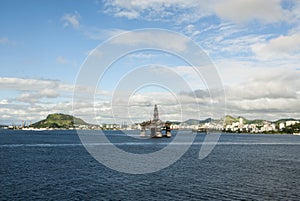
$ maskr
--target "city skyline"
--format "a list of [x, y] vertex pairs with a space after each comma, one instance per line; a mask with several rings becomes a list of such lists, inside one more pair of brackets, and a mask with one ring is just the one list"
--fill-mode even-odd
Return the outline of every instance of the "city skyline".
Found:
[[[264, 2], [257, 0], [249, 0], [243, 1], [235, 0], [213, 1], [177, 0], [168, 2], [160, 0], [121, 1], [117, 0], [103, 1], [27, 1], [5, 1], [0, 2], [0, 21], [2, 28], [0, 34], [0, 63], [1, 67], [0, 82], [1, 91], [0, 98], [0, 124], [7, 124], [25, 121], [37, 121], [52, 113], [72, 113], [72, 95], [77, 76], [87, 56], [98, 46], [116, 35], [138, 29], [156, 28], [169, 30], [191, 38], [208, 56], [217, 69], [224, 85], [227, 106], [226, 113], [235, 116], [243, 116], [250, 119], [261, 118], [259, 119], [273, 120], [290, 117], [300, 119], [300, 2], [295, 0], [276, 0]], [[110, 99], [119, 80], [126, 73], [142, 66], [146, 66], [155, 71], [158, 65], [166, 66], [184, 78], [194, 91], [192, 95], [182, 90], [174, 96], [165, 89], [157, 87], [143, 88], [133, 94], [128, 102], [130, 106], [130, 118], [135, 122], [147, 114], [151, 115], [154, 104], [159, 104], [160, 116], [172, 120], [180, 120], [180, 107], [176, 101], [176, 96], [186, 100], [183, 105], [190, 114], [190, 118], [197, 118], [200, 114], [193, 114], [195, 105], [189, 103], [194, 94], [202, 110], [201, 118], [210, 117], [208, 109], [209, 97], [209, 89], [205, 88], [205, 83], [196, 76], [179, 57], [161, 52], [149, 51], [133, 52], [113, 64], [95, 93], [98, 118], [105, 122], [113, 121]], [[80, 117], [92, 123], [87, 117], [93, 115], [95, 111], [84, 111], [84, 103], [76, 103], [75, 106], [82, 109]], [[173, 42], [181, 49], [184, 44]]]

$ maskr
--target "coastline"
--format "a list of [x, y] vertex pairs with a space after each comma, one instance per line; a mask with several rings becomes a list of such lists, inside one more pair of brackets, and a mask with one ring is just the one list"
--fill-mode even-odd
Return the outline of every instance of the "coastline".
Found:
[[[2, 127], [1, 126], [0, 131], [3, 130], [22, 131], [34, 131], [38, 132], [45, 131], [74, 131], [78, 130], [95, 131], [99, 130], [104, 131], [141, 131], [138, 129], [98, 129], [80, 128], [81, 129], [75, 128], [19, 128], [15, 129], [11, 128]], [[193, 133], [201, 135], [213, 134], [214, 132], [219, 133], [220, 133], [223, 135], [268, 135], [287, 135], [300, 136], [300, 133], [294, 133], [274, 132], [260, 132], [256, 133], [250, 132], [234, 132], [222, 131], [202, 132], [198, 132], [191, 129], [175, 129], [171, 131], [176, 131], [185, 130], [185, 131], [189, 130]]]

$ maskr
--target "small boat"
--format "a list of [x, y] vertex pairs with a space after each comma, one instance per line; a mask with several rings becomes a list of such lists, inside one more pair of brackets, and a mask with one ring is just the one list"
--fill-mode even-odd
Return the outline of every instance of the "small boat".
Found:
[[207, 128], [203, 127], [197, 127], [199, 128], [195, 131], [198, 133], [207, 133]]
[[152, 138], [162, 138], [163, 137], [162, 134], [163, 133], [157, 132], [156, 133], [153, 137], [152, 135]]
[[170, 125], [171, 124], [167, 123], [165, 125], [165, 137], [169, 138], [173, 135], [171, 135], [171, 130]]
[[172, 136], [171, 133], [172, 132], [166, 132], [166, 133], [165, 137], [170, 138]]

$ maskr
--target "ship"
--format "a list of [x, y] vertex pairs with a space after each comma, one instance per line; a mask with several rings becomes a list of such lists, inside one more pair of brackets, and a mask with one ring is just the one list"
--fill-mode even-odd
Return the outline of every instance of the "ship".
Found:
[[149, 128], [150, 132], [150, 137], [153, 138], [171, 137], [171, 133], [170, 124], [168, 123], [166, 123], [159, 119], [158, 107], [155, 103], [154, 110], [153, 119], [149, 121], [144, 122], [140, 124], [141, 128], [140, 137], [148, 137], [146, 132]]

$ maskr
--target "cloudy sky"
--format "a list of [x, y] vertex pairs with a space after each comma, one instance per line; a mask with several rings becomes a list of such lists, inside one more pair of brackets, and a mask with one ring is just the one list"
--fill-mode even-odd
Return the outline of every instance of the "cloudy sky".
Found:
[[[184, 118], [205, 118], [210, 116], [211, 102], [210, 92], [214, 89], [207, 88], [206, 82], [195, 73], [188, 62], [177, 56], [164, 51], [146, 50], [132, 52], [113, 62], [104, 74], [98, 78], [97, 86], [78, 86], [77, 93], [85, 94], [90, 92], [94, 94], [94, 108], [89, 108], [84, 100], [73, 100], [74, 89], [84, 64], [91, 54], [98, 54], [94, 49], [112, 38], [134, 30], [142, 30], [148, 28], [154, 28], [172, 31], [193, 40], [205, 53], [218, 72], [226, 97], [226, 113], [235, 116], [241, 115], [249, 119], [260, 118], [271, 120], [289, 117], [300, 118], [300, 1], [296, 0], [170, 0], [62, 0], [58, 1], [48, 0], [41, 1], [35, 0], [0, 0], [0, 21], [1, 25], [0, 38], [0, 124], [20, 124], [22, 120], [34, 122], [46, 117], [50, 113], [58, 112], [77, 115], [87, 121], [95, 123], [95, 119], [100, 122], [138, 121], [151, 118], [153, 105], [158, 104], [163, 120], [180, 120], [183, 109], [186, 115]], [[173, 73], [167, 87], [154, 83], [147, 85], [137, 85], [131, 95], [122, 97], [123, 90], [116, 93], [120, 83], [138, 83], [131, 80], [144, 80], [143, 73], [135, 74], [139, 71], [158, 79], [165, 69]], [[193, 91], [178, 90], [171, 90], [177, 83], [176, 75]], [[183, 47], [182, 41], [170, 38], [163, 43], [178, 49]], [[136, 38], [128, 38], [125, 43], [135, 43]], [[149, 35], [149, 39], [142, 38], [146, 41], [153, 41], [153, 35]]]

